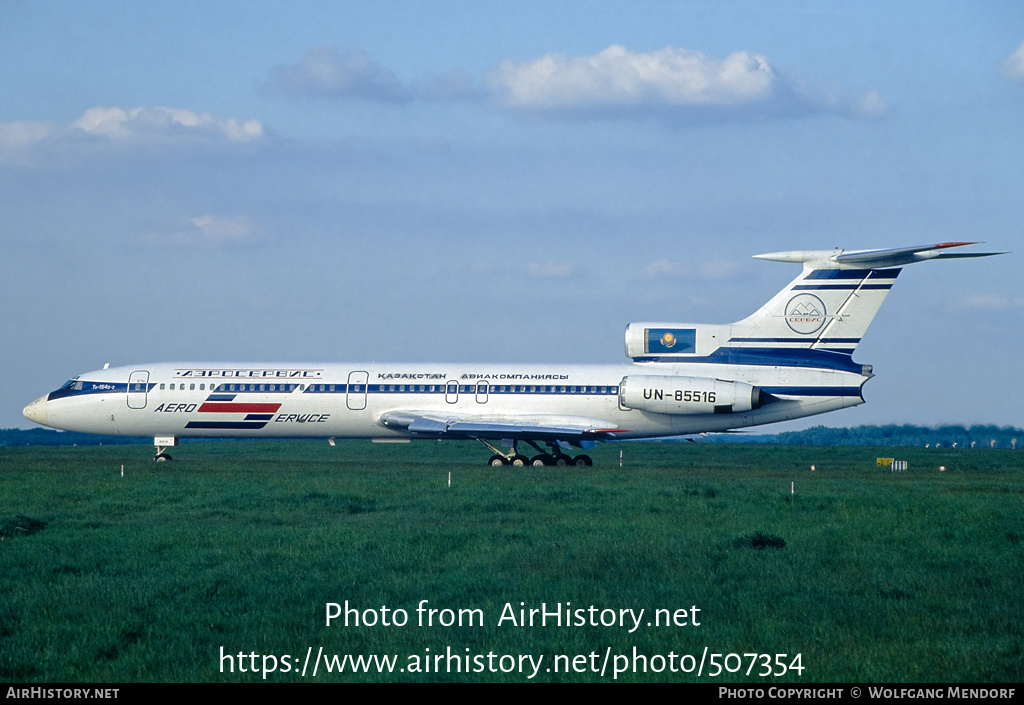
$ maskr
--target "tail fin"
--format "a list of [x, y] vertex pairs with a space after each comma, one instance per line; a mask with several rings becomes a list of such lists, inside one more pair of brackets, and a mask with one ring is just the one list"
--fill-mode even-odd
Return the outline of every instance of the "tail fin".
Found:
[[813, 349], [852, 355], [901, 271], [900, 265], [933, 259], [989, 256], [1003, 253], [950, 253], [947, 248], [978, 243], [957, 242], [932, 245], [878, 250], [848, 251], [843, 250], [782, 252], [756, 255], [758, 259], [804, 263], [802, 273], [760, 309], [746, 319], [733, 324], [730, 342], [739, 347], [751, 344], [798, 349]]
[[902, 269], [824, 268], [817, 262], [808, 267], [786, 287], [752, 315], [733, 324], [727, 347], [745, 347], [797, 349], [813, 349], [852, 355]]
[[835, 250], [781, 252], [757, 255], [758, 259], [802, 263], [804, 267], [800, 275], [751, 316], [730, 325], [696, 325], [672, 323], [632, 323], [626, 329], [626, 355], [639, 362], [734, 361], [759, 359], [756, 364], [775, 364], [785, 358], [788, 364], [798, 364], [799, 355], [853, 368], [851, 357], [904, 265], [931, 259], [991, 256], [1004, 253], [950, 253], [946, 249], [975, 243], [956, 242], [903, 248], [853, 251]]

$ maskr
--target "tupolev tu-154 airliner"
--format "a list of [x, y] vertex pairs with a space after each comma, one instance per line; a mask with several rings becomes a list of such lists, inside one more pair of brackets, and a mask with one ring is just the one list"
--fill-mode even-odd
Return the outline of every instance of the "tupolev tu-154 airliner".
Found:
[[[872, 376], [871, 366], [854, 362], [853, 353], [904, 265], [927, 260], [1000, 255], [949, 250], [974, 242], [953, 242], [914, 247], [851, 251], [837, 250], [779, 252], [755, 256], [760, 259], [802, 264], [802, 273], [751, 316], [732, 324], [630, 323], [625, 330], [625, 352], [630, 362], [621, 365], [455, 364], [158, 363], [110, 367], [82, 374], [24, 408], [24, 417], [46, 426], [85, 433], [153, 437], [158, 461], [170, 459], [167, 450], [185, 437], [316, 438], [394, 440], [417, 439], [474, 439], [491, 448], [490, 466], [591, 465], [588, 455], [572, 453], [609, 440], [654, 438], [726, 431], [824, 413], [864, 403], [862, 387]], [[522, 454], [522, 444], [534, 449], [535, 455]]]

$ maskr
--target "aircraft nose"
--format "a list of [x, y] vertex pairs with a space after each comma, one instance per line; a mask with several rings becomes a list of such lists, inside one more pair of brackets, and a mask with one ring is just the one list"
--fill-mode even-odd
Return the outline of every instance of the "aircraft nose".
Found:
[[41, 425], [47, 425], [47, 397], [41, 397], [30, 404], [23, 409], [23, 415], [29, 420]]

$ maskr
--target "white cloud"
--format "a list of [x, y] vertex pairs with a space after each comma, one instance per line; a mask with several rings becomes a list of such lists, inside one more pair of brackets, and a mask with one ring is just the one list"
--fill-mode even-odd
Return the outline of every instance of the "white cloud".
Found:
[[223, 217], [209, 214], [193, 218], [189, 221], [198, 229], [206, 240], [215, 243], [235, 243], [248, 241], [259, 235], [261, 230], [254, 221], [245, 217]]
[[591, 56], [569, 57], [554, 52], [530, 61], [504, 60], [480, 82], [457, 68], [439, 77], [425, 77], [404, 84], [393, 71], [374, 61], [362, 50], [342, 52], [332, 47], [313, 47], [299, 62], [273, 67], [264, 87], [294, 96], [390, 103], [414, 101], [460, 101], [486, 103], [501, 109], [576, 116], [655, 116], [669, 120], [804, 115], [824, 112], [859, 118], [879, 118], [888, 114], [888, 107], [878, 92], [868, 92], [860, 100], [840, 98], [808, 88], [777, 71], [766, 56], [739, 50], [721, 59], [711, 58], [700, 52], [671, 47], [645, 53], [634, 52], [621, 45], [613, 45]]
[[33, 152], [44, 142], [59, 132], [59, 127], [53, 123], [37, 122], [8, 122], [0, 124], [0, 166], [7, 165], [24, 167], [33, 165]]
[[341, 53], [333, 47], [317, 47], [310, 50], [298, 63], [278, 66], [271, 70], [270, 77], [266, 84], [271, 89], [290, 94], [341, 99], [353, 98], [377, 102], [401, 102], [411, 98], [411, 91], [403, 85], [392, 71], [371, 60], [365, 52], [358, 50]]
[[167, 245], [195, 247], [234, 247], [253, 244], [266, 238], [266, 229], [255, 219], [245, 216], [222, 216], [210, 214], [190, 218], [188, 227], [167, 232], [149, 232], [143, 239], [150, 244], [161, 246]]
[[134, 150], [171, 149], [176, 150], [257, 144], [267, 136], [262, 124], [255, 120], [222, 119], [208, 114], [158, 106], [127, 109], [116, 107], [94, 107], [87, 110], [77, 119], [66, 125], [49, 122], [16, 122], [0, 123], [0, 166], [36, 167], [55, 162], [68, 162], [80, 157], [94, 156], [108, 149], [121, 152]]
[[1022, 42], [1012, 54], [1003, 61], [1002, 68], [1004, 75], [1013, 80], [1020, 81], [1024, 81], [1024, 42]]
[[683, 273], [681, 266], [676, 262], [668, 259], [662, 258], [647, 265], [641, 272], [641, 277], [649, 279], [674, 278], [681, 277]]
[[718, 259], [704, 262], [700, 265], [700, 274], [702, 279], [707, 280], [729, 279], [737, 275], [740, 269], [739, 265], [735, 261]]
[[576, 267], [569, 263], [557, 263], [551, 262], [543, 263], [531, 262], [528, 266], [527, 272], [530, 277], [535, 278], [567, 278], [572, 276], [575, 272]]
[[619, 45], [613, 45], [592, 56], [570, 57], [554, 53], [526, 62], [504, 61], [486, 77], [493, 101], [501, 107], [517, 110], [594, 116], [651, 115], [663, 118], [698, 117], [712, 118], [802, 115], [825, 112], [860, 118], [879, 118], [888, 114], [888, 107], [880, 94], [871, 91], [858, 101], [835, 97], [810, 88], [780, 73], [765, 56], [739, 50], [721, 59], [711, 58], [700, 52], [670, 47], [647, 53], [637, 53]]
[[878, 118], [885, 117], [889, 112], [889, 107], [881, 95], [874, 91], [869, 91], [857, 104], [854, 109], [854, 113], [862, 117], [869, 118]]
[[674, 260], [663, 258], [654, 261], [647, 265], [641, 272], [641, 277], [648, 279], [687, 279], [710, 280], [728, 279], [734, 277], [741, 269], [735, 261], [719, 259], [702, 262], [694, 269]]
[[179, 140], [189, 138], [206, 138], [221, 139], [230, 142], [248, 142], [260, 139], [264, 133], [262, 125], [256, 120], [241, 122], [234, 119], [222, 120], [208, 114], [198, 114], [187, 110], [162, 107], [124, 109], [116, 107], [96, 107], [88, 110], [78, 119], [71, 123], [70, 127], [93, 136], [103, 137], [113, 141], [154, 140]]
[[768, 100], [778, 80], [766, 57], [738, 51], [721, 60], [712, 59], [699, 52], [670, 48], [648, 53], [634, 53], [622, 46], [613, 45], [595, 55], [570, 58], [560, 54], [550, 54], [532, 61], [519, 63], [507, 60], [488, 76], [488, 82], [495, 91], [499, 102], [507, 107], [533, 109], [556, 109], [623, 106], [651, 103], [672, 106], [690, 106], [701, 105], [724, 106]]
[[57, 128], [53, 123], [33, 122], [11, 122], [7, 123], [0, 123], [0, 148], [14, 150], [27, 148], [45, 139], [55, 132]]

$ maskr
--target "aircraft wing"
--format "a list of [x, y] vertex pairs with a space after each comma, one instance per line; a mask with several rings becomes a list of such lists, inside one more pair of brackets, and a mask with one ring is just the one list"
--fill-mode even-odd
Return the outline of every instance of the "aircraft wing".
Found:
[[560, 440], [566, 441], [581, 440], [607, 440], [627, 430], [618, 428], [606, 421], [587, 417], [540, 414], [499, 416], [458, 415], [424, 411], [390, 411], [381, 416], [380, 423], [390, 429], [407, 431], [427, 437], [465, 439]]

